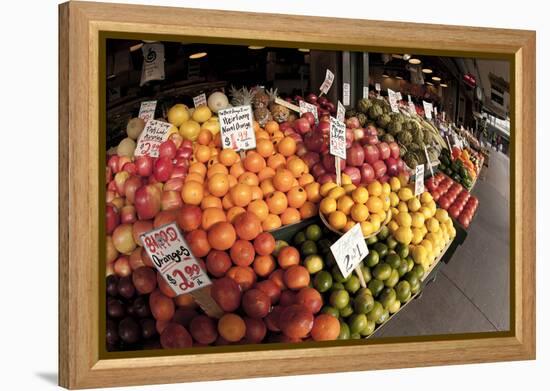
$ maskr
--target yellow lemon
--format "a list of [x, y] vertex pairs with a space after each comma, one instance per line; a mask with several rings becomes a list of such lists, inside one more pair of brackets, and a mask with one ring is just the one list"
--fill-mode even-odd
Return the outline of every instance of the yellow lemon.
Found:
[[374, 232], [378, 231], [380, 228], [382, 220], [379, 215], [375, 214], [371, 214], [370, 216], [369, 214], [369, 220], [373, 226], [373, 228]]
[[411, 227], [412, 223], [412, 219], [411, 215], [407, 212], [401, 212], [396, 216], [394, 218], [395, 222], [396, 221], [399, 226], [408, 228]]
[[199, 123], [193, 120], [188, 120], [184, 122], [179, 126], [179, 132], [181, 136], [185, 139], [189, 140], [194, 141], [197, 139], [198, 135], [200, 132], [200, 127]]
[[438, 220], [434, 218], [430, 218], [426, 221], [426, 225], [429, 232], [436, 232], [440, 230], [440, 228]]
[[399, 242], [403, 244], [408, 245], [411, 243], [413, 236], [412, 230], [409, 228], [400, 226], [400, 227], [395, 230], [394, 235], [395, 239]]
[[363, 221], [365, 222], [361, 222], [360, 225], [363, 236], [365, 236], [365, 237], [370, 235], [375, 231], [371, 222], [367, 221]]
[[368, 208], [370, 213], [378, 213], [378, 212], [383, 210], [383, 203], [381, 199], [379, 197], [375, 196], [369, 196], [369, 198], [366, 203], [366, 205]]
[[449, 219], [449, 216], [447, 211], [443, 209], [437, 209], [435, 215], [436, 219], [441, 223], [443, 223]]
[[392, 214], [392, 216], [397, 216], [399, 214], [399, 210], [397, 208], [393, 207], [392, 206], [390, 210]]
[[202, 123], [206, 122], [207, 121], [212, 117], [212, 113], [208, 106], [206, 105], [200, 105], [199, 107], [195, 108], [192, 115], [192, 119], [197, 122]]
[[352, 207], [353, 207], [354, 203], [352, 199], [349, 195], [342, 195], [337, 201], [337, 210], [341, 211], [348, 216], [350, 212]]
[[353, 184], [344, 184], [343, 187], [346, 193], [347, 194], [351, 194], [356, 188], [357, 187]]
[[412, 214], [412, 220], [411, 225], [416, 228], [419, 228], [423, 226], [425, 221], [425, 218], [423, 214], [419, 212], [416, 212]]
[[409, 199], [407, 203], [407, 204], [409, 211], [413, 212], [417, 212], [420, 209], [421, 205], [420, 201], [416, 197], [412, 197], [414, 198]]
[[424, 236], [421, 229], [417, 228], [413, 228], [411, 229], [413, 237], [412, 235], [412, 238], [411, 243], [417, 245], [415, 244], [419, 244], [422, 241]]
[[396, 177], [391, 177], [389, 181], [390, 186], [392, 191], [395, 192], [399, 191], [401, 187], [401, 184], [398, 178]]
[[389, 183], [386, 183], [382, 184], [382, 194], [385, 195], [389, 195], [391, 191], [391, 187]]
[[347, 218], [345, 214], [342, 212], [337, 210], [331, 213], [330, 212], [329, 219], [328, 218], [329, 223], [333, 228], [337, 230], [341, 230], [345, 226], [347, 222]]
[[433, 201], [433, 200], [429, 202], [424, 205], [429, 208], [432, 213], [432, 216], [435, 215], [437, 208], [435, 201]]
[[341, 177], [341, 181], [342, 185], [347, 185], [352, 184], [352, 181], [350, 176], [344, 173], [342, 173]]
[[382, 186], [380, 182], [379, 181], [375, 181], [368, 184], [367, 189], [370, 197], [371, 196], [380, 196], [382, 193]]
[[420, 228], [421, 231], [423, 236], [425, 236], [428, 232], [428, 228], [427, 230], [426, 225], [422, 225]]
[[407, 187], [404, 187], [399, 190], [398, 195], [399, 199], [406, 202], [410, 200], [412, 198], [414, 198], [414, 194], [411, 189]]
[[345, 191], [343, 187], [339, 186], [336, 186], [328, 192], [328, 196], [332, 198], [337, 199], [344, 195], [345, 195]]
[[366, 203], [369, 197], [369, 194], [367, 189], [363, 187], [359, 187], [354, 190], [353, 191], [351, 195], [354, 202], [363, 204]]
[[326, 197], [328, 195], [329, 191], [336, 187], [337, 186], [336, 183], [332, 182], [327, 182], [323, 184], [322, 184], [319, 189], [319, 192], [322, 197]]
[[424, 218], [427, 219], [431, 217], [433, 217], [432, 212], [428, 207], [424, 206], [422, 206], [419, 210], [419, 212], [423, 214]]
[[389, 194], [390, 204], [393, 207], [397, 206], [399, 203], [399, 198], [396, 193], [393, 192]]
[[391, 203], [390, 199], [388, 195], [382, 195], [383, 209], [384, 211], [388, 211], [390, 209]]
[[333, 212], [337, 210], [337, 203], [335, 199], [334, 198], [326, 197], [321, 202], [319, 206], [320, 211], [325, 215], [328, 215]]
[[423, 264], [426, 262], [428, 254], [427, 250], [424, 246], [420, 245], [416, 246], [412, 249], [412, 255], [413, 259], [416, 264]]
[[422, 192], [420, 200], [422, 204], [425, 204], [431, 202], [433, 199], [432, 195], [428, 192], [427, 191], [423, 193]]
[[201, 125], [201, 129], [205, 129], [209, 130], [212, 134], [214, 136], [220, 133], [220, 124], [218, 120], [215, 120], [212, 118], [205, 122]]
[[356, 222], [361, 222], [366, 221], [369, 216], [369, 212], [367, 207], [363, 204], [357, 203], [352, 206], [350, 214], [351, 214], [352, 219]]
[[394, 221], [390, 221], [387, 226], [392, 234], [394, 234], [399, 227], [399, 225]]
[[429, 240], [425, 239], [421, 241], [420, 245], [421, 245], [427, 249], [428, 253], [432, 253], [434, 248], [434, 246], [432, 242]]
[[398, 208], [399, 212], [408, 212], [408, 207], [406, 202], [402, 201], [401, 200], [397, 206], [397, 210]]

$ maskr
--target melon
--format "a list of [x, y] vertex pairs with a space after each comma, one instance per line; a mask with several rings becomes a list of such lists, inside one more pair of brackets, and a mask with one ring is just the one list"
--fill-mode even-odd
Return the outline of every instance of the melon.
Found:
[[136, 142], [132, 139], [128, 137], [121, 140], [117, 148], [117, 154], [118, 156], [122, 156], [133, 157], [136, 146]]
[[128, 137], [136, 141], [144, 128], [145, 124], [142, 118], [136, 117], [137, 118], [133, 118], [128, 122], [126, 130]]
[[229, 103], [227, 96], [224, 93], [220, 92], [214, 92], [208, 97], [207, 104], [211, 111], [217, 114], [219, 110], [222, 110], [228, 107]]

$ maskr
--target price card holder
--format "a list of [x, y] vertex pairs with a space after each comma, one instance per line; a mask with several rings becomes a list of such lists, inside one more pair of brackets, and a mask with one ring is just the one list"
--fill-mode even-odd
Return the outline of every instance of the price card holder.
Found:
[[336, 180], [338, 185], [342, 184], [341, 183], [341, 174], [340, 159], [346, 159], [346, 128], [345, 123], [341, 121], [330, 116], [329, 148], [329, 151], [331, 155], [335, 156], [335, 164]]
[[428, 119], [432, 119], [432, 112], [433, 108], [432, 104], [425, 101], [423, 101], [423, 106], [425, 114], [425, 117]]
[[437, 119], [438, 112], [437, 107], [433, 107], [434, 115]]
[[415, 171], [415, 196], [417, 196], [423, 193], [424, 191], [424, 165], [420, 164], [416, 166]]
[[367, 86], [363, 86], [363, 97], [364, 99], [368, 99], [369, 95], [369, 87]]
[[152, 100], [154, 101], [145, 101], [140, 104], [140, 108], [138, 116], [139, 118], [143, 119], [144, 123], [147, 123], [149, 120], [154, 119], [155, 109], [156, 111], [157, 100]]
[[428, 166], [432, 177], [434, 176], [434, 174], [431, 161], [428, 154], [426, 146], [424, 146], [424, 150], [427, 161]]
[[351, 229], [337, 240], [330, 248], [333, 254], [337, 264], [344, 278], [346, 278], [355, 270], [363, 287], [366, 286], [361, 270], [360, 265], [361, 261], [367, 256], [369, 252], [359, 224], [355, 224]]
[[325, 79], [320, 87], [320, 92], [321, 90], [320, 96], [323, 94], [327, 94], [333, 83], [335, 77], [333, 73], [328, 69], [327, 68]]
[[315, 122], [317, 125], [319, 121], [318, 116], [318, 110], [316, 106], [308, 103], [302, 100], [299, 103], [300, 116], [306, 112], [312, 112], [315, 118]]
[[207, 101], [205, 93], [203, 93], [193, 98], [194, 106], [196, 108], [202, 105], [207, 105]]
[[410, 95], [408, 95], [408, 104], [409, 110], [411, 114], [416, 114], [416, 108], [414, 104]]
[[343, 83], [343, 105], [345, 106], [349, 106], [350, 104], [350, 100], [351, 88], [350, 83]]
[[444, 110], [441, 114], [442, 114], [442, 121], [444, 121], [445, 123], [446, 118], [446, 114]]
[[402, 96], [400, 92], [398, 92], [400, 91], [396, 92], [396, 97], [397, 101], [401, 101], [402, 100]]
[[337, 116], [336, 118], [340, 121], [344, 122], [345, 120], [345, 110], [346, 112], [344, 105], [339, 101], [338, 100], [337, 111]]
[[146, 155], [152, 157], [158, 157], [159, 155], [158, 149], [161, 143], [162, 143], [168, 139], [169, 131], [173, 125], [169, 123], [150, 119], [152, 120], [147, 121], [143, 130], [138, 139], [134, 155], [137, 156], [142, 156]]
[[275, 97], [275, 103], [288, 108], [289, 109], [294, 111], [300, 113], [300, 107], [293, 104], [282, 99], [277, 97], [276, 99]]
[[192, 253], [189, 247], [175, 223], [171, 223], [145, 233], [140, 236], [141, 242], [157, 271], [170, 287], [176, 295], [187, 294], [192, 294], [196, 301], [207, 314], [212, 316], [221, 317], [223, 312], [209, 294], [209, 290], [202, 291], [210, 285], [211, 281], [205, 271], [201, 267], [198, 261]]
[[392, 112], [396, 113], [400, 110], [398, 110], [398, 105], [397, 96], [395, 92], [393, 90], [389, 89], [387, 90], [388, 94], [388, 98]]
[[253, 125], [253, 113], [250, 105], [244, 105], [221, 110], [218, 113], [221, 131], [220, 130], [222, 144], [223, 148], [230, 148], [236, 151], [243, 151], [256, 148], [256, 140]]
[[375, 88], [378, 93], [381, 91], [381, 87], [380, 83], [375, 83]]

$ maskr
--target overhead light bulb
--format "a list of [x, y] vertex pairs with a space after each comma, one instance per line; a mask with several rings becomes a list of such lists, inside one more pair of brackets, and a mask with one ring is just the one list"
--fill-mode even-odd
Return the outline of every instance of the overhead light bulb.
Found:
[[449, 86], [448, 85], [444, 83], [441, 83], [440, 86], [445, 88]]
[[408, 61], [410, 64], [417, 65], [421, 63], [421, 60], [417, 58], [410, 58]]
[[206, 56], [207, 56], [207, 52], [199, 52], [189, 55], [190, 60], [191, 59], [197, 59], [202, 58]]
[[437, 76], [433, 76], [432, 79], [434, 81], [441, 81], [441, 78]]
[[299, 48], [298, 51], [308, 53], [310, 52], [310, 49], [306, 48]]
[[428, 81], [427, 80], [426, 84], [431, 86], [435, 85], [434, 84]]
[[248, 46], [248, 49], [255, 50], [260, 50], [266, 48], [263, 46], [256, 46], [250, 45], [252, 46]]
[[411, 55], [409, 54], [403, 54], [403, 60], [408, 61], [411, 57]]
[[398, 75], [394, 78], [401, 80], [403, 80], [403, 77]]
[[423, 73], [430, 74], [434, 72], [429, 68], [423, 68], [422, 71]]

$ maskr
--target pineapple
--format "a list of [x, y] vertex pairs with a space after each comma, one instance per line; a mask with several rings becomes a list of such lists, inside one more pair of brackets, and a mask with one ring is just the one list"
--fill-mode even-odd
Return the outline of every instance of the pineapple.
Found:
[[273, 119], [271, 113], [267, 107], [268, 106], [261, 106], [263, 107], [256, 108], [254, 111], [254, 117], [261, 127], [263, 128], [267, 122]]
[[230, 93], [232, 97], [231, 104], [234, 106], [252, 105], [251, 104], [253, 100], [254, 96], [247, 88], [243, 87], [241, 89], [237, 89], [233, 86], [231, 86], [230, 91]]
[[287, 121], [289, 118], [290, 112], [288, 108], [278, 104], [274, 102], [277, 97], [277, 89], [270, 89], [266, 91], [266, 92], [269, 97], [270, 101], [269, 107], [273, 118], [276, 122], [281, 123]]
[[254, 95], [253, 99], [252, 100], [252, 105], [254, 109], [267, 108], [270, 102], [270, 98], [268, 94], [265, 92], [263, 88], [260, 88]]

